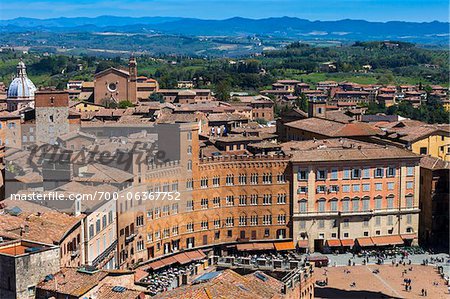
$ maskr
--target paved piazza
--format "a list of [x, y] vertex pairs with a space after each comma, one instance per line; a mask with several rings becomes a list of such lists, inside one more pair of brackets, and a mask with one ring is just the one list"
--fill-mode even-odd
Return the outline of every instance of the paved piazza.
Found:
[[[315, 287], [316, 298], [378, 298], [423, 298], [421, 293], [422, 289], [427, 289], [427, 298], [450, 298], [449, 292], [444, 280], [438, 273], [436, 264], [426, 266], [415, 264], [394, 266], [390, 263], [386, 263], [382, 265], [377, 265], [369, 262], [367, 265], [356, 264], [355, 266], [333, 266], [333, 264], [326, 268], [316, 268], [316, 280], [326, 280], [328, 277], [328, 285], [324, 287]], [[411, 291], [405, 291], [404, 279], [411, 279]], [[374, 270], [380, 271], [374, 274]], [[402, 273], [406, 270], [406, 274]]]

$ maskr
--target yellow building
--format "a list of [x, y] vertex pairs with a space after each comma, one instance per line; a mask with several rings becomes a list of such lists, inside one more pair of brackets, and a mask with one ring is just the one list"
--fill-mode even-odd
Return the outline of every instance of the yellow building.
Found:
[[104, 106], [85, 101], [76, 101], [72, 103], [71, 104], [70, 108], [74, 109], [79, 112], [94, 112], [98, 111], [103, 108], [104, 108]]
[[450, 126], [446, 124], [428, 124], [418, 121], [406, 120], [397, 123], [389, 128], [384, 128], [384, 134], [381, 138], [404, 146], [416, 154], [425, 155], [429, 155], [433, 157], [439, 158], [445, 161], [450, 161]]
[[446, 161], [450, 161], [450, 138], [448, 128], [447, 131], [438, 130], [427, 136], [424, 136], [411, 143], [411, 149], [414, 153], [419, 154], [425, 154], [430, 155], [433, 157], [439, 158]]
[[445, 111], [449, 112], [450, 110], [450, 100], [446, 99], [447, 100], [443, 100], [442, 103], [445, 110]]

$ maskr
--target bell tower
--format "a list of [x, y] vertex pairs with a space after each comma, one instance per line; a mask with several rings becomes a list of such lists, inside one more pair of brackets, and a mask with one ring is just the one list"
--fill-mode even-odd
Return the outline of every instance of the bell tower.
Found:
[[308, 105], [308, 117], [326, 118], [326, 101], [321, 99], [310, 99]]
[[136, 103], [137, 101], [137, 64], [136, 59], [133, 54], [129, 59], [129, 73], [130, 75], [128, 85], [128, 100], [132, 102], [132, 103]]

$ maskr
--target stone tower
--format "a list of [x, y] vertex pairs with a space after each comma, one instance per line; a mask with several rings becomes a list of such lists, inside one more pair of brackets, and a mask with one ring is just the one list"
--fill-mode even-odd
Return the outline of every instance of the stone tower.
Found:
[[308, 110], [308, 117], [326, 118], [326, 100], [322, 100], [314, 99], [309, 101]]
[[129, 98], [127, 99], [133, 103], [137, 103], [137, 65], [136, 58], [132, 55], [129, 60], [129, 75], [130, 73], [128, 88], [128, 92]]
[[48, 144], [55, 144], [57, 137], [58, 137], [69, 132], [69, 96], [67, 91], [51, 90], [40, 90], [35, 92], [36, 131], [36, 142], [40, 142]]

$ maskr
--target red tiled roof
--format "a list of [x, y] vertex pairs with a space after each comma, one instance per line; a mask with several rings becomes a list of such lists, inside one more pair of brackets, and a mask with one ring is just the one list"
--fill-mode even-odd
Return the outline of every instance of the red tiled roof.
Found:
[[[282, 291], [283, 283], [260, 271], [246, 275], [240, 275], [233, 271], [228, 269], [220, 273], [208, 281], [178, 288], [167, 292], [160, 293], [153, 298], [158, 299], [176, 299], [180, 298], [187, 299], [200, 299], [223, 298], [255, 299], [272, 298], [282, 298], [283, 296]], [[264, 281], [260, 277], [265, 277]]]
[[125, 288], [125, 290], [118, 292], [114, 290], [114, 286], [110, 285], [101, 285], [98, 291], [98, 294], [97, 299], [130, 299], [145, 298], [145, 294], [141, 291], [128, 289], [129, 288]]
[[96, 286], [109, 274], [104, 271], [99, 271], [91, 274], [77, 271], [77, 269], [69, 268], [62, 268], [59, 272], [55, 274], [53, 280], [40, 282], [37, 287], [42, 290], [53, 292], [57, 292], [61, 294], [75, 296], [76, 298], [81, 297]]
[[350, 123], [343, 123], [325, 119], [318, 118], [312, 117], [314, 118], [310, 118], [294, 121], [284, 125], [288, 127], [306, 131], [329, 137], [339, 137], [362, 136], [374, 136], [382, 132], [381, 130], [370, 125], [370, 124], [358, 122]]

